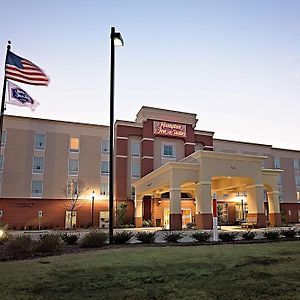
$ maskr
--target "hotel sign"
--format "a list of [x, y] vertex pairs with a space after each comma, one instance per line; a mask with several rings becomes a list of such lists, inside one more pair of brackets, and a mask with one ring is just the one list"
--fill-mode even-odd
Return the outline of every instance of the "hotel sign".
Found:
[[174, 137], [186, 137], [186, 125], [178, 124], [174, 123], [162, 122], [154, 121], [153, 127], [153, 131], [154, 135], [158, 135]]

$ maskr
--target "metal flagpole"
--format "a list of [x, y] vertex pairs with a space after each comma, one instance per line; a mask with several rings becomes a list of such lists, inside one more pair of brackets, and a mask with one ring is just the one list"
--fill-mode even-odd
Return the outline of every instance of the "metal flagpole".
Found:
[[[6, 73], [4, 69], [4, 81], [3, 85], [2, 100], [1, 104], [0, 121], [0, 143], [2, 143], [2, 136], [3, 122], [5, 106], [5, 100], [6, 88], [7, 82]], [[5, 63], [6, 64], [7, 57], [9, 52], [11, 48], [11, 41], [8, 41], [6, 56]]]

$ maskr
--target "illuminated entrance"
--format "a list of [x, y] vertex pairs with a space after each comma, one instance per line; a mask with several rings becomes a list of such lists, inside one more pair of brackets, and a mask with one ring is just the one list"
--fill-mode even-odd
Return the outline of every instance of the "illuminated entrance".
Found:
[[[153, 206], [152, 219], [163, 219], [163, 224], [174, 230], [180, 230], [191, 221], [195, 221], [197, 229], [212, 229], [212, 194], [216, 194], [219, 205], [224, 222], [232, 223], [245, 221], [246, 217], [255, 219], [258, 227], [266, 227], [267, 221], [273, 226], [281, 224], [281, 217], [279, 207], [279, 196], [277, 178], [282, 170], [264, 169], [260, 168], [265, 157], [258, 156], [233, 154], [199, 150], [178, 162], [169, 162], [140, 179], [134, 183], [135, 189], [135, 227], [141, 226], [143, 213], [143, 197], [147, 195], [156, 201]], [[163, 201], [162, 195], [168, 193], [169, 195], [168, 201]], [[188, 199], [183, 199], [182, 192], [191, 195]], [[265, 204], [268, 208], [268, 216], [265, 212]]]
[[[187, 228], [187, 224], [192, 223], [192, 214], [191, 209], [187, 208], [188, 209], [183, 209], [181, 210], [182, 216], [182, 226], [183, 228]], [[164, 211], [164, 220], [163, 225], [164, 223], [164, 228], [169, 229], [170, 229], [170, 222], [169, 224], [170, 216], [170, 210], [169, 208], [165, 208]]]

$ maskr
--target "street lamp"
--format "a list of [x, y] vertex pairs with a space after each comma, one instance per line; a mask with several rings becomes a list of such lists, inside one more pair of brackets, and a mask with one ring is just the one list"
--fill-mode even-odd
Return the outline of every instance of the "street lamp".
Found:
[[113, 238], [113, 224], [114, 220], [113, 215], [113, 207], [114, 203], [113, 199], [114, 195], [114, 187], [113, 182], [114, 178], [113, 174], [114, 168], [113, 162], [114, 156], [113, 148], [114, 140], [114, 84], [115, 62], [115, 47], [119, 46], [123, 46], [124, 44], [121, 34], [119, 32], [115, 32], [115, 28], [113, 26], [111, 29], [111, 33], [110, 37], [111, 41], [111, 59], [110, 82], [110, 141], [109, 164], [109, 243], [112, 244]]
[[91, 212], [91, 226], [93, 229], [94, 225], [94, 205], [95, 193], [93, 190], [91, 197], [92, 195], [92, 199]]

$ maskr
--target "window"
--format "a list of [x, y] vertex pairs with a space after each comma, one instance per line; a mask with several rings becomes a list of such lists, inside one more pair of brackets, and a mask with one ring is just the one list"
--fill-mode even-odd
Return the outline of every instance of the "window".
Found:
[[199, 143], [196, 143], [195, 148], [195, 152], [201, 150], [205, 149], [204, 148], [203, 144]]
[[277, 179], [277, 183], [278, 185], [282, 185], [282, 175], [280, 175], [282, 174], [278, 175]]
[[300, 166], [299, 165], [299, 160], [298, 159], [294, 159], [294, 170], [299, 170]]
[[261, 168], [265, 168], [265, 162], [263, 160], [261, 163]]
[[109, 173], [109, 161], [102, 161], [101, 164], [101, 175], [108, 175]]
[[6, 139], [7, 131], [5, 130], [2, 131], [1, 140], [1, 147], [4, 147], [6, 143]]
[[39, 180], [33, 180], [31, 184], [31, 196], [41, 197], [42, 196], [43, 188], [43, 182]]
[[131, 186], [131, 199], [134, 200], [135, 200], [135, 187], [133, 186]]
[[131, 156], [134, 157], [139, 157], [140, 155], [140, 143], [136, 141], [133, 141], [131, 145]]
[[300, 176], [295, 176], [296, 185], [299, 186], [300, 186]]
[[175, 145], [173, 144], [163, 144], [162, 147], [162, 156], [168, 158], [175, 158], [176, 156], [175, 149]]
[[132, 163], [131, 166], [131, 178], [140, 178], [140, 164], [138, 163]]
[[79, 138], [75, 138], [74, 137], [70, 138], [70, 152], [79, 152]]
[[109, 154], [110, 148], [110, 140], [102, 140], [101, 145], [101, 153], [104, 154]]
[[297, 191], [297, 201], [300, 201], [300, 191]]
[[45, 150], [45, 145], [46, 135], [44, 134], [37, 133], [35, 136], [35, 147], [34, 145], [35, 150]]
[[109, 194], [109, 184], [107, 183], [101, 183], [100, 186], [100, 195], [103, 196], [108, 196]]
[[67, 182], [67, 186], [66, 193], [69, 198], [75, 198], [78, 192], [78, 185], [77, 181], [73, 180], [71, 180]]
[[44, 167], [44, 158], [42, 157], [34, 157], [33, 160], [33, 173], [43, 173]]
[[69, 159], [69, 167], [68, 171], [69, 175], [78, 175], [78, 171], [79, 161], [76, 159]]
[[275, 158], [274, 161], [274, 165], [276, 169], [280, 169], [281, 168], [280, 159]]
[[3, 155], [0, 155], [0, 171], [4, 170], [3, 169]]

